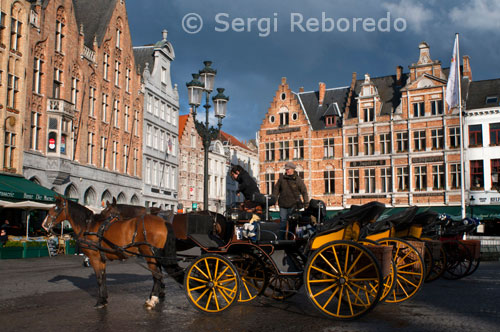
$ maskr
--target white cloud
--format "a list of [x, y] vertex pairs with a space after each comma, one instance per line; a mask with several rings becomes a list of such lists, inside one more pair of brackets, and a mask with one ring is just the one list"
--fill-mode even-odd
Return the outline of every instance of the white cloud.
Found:
[[496, 30], [500, 28], [500, 2], [497, 0], [473, 0], [469, 3], [465, 4], [461, 7], [454, 7], [451, 11], [449, 15], [452, 22], [456, 23], [463, 27], [481, 30]]
[[385, 2], [381, 5], [390, 12], [392, 17], [401, 17], [406, 19], [408, 24], [408, 28], [413, 30], [417, 32], [421, 32], [423, 27], [429, 22], [433, 19], [433, 11], [424, 7], [425, 6], [415, 1], [409, 0], [401, 0], [399, 4], [395, 3], [389, 3]]

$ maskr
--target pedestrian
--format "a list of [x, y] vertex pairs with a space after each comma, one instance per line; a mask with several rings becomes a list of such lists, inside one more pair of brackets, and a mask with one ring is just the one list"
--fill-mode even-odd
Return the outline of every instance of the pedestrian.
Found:
[[285, 165], [285, 174], [281, 174], [273, 189], [273, 196], [277, 198], [278, 203], [280, 210], [280, 239], [286, 238], [287, 226], [287, 221], [289, 216], [294, 210], [298, 210], [302, 208], [307, 208], [308, 200], [308, 196], [307, 189], [301, 177], [295, 172], [296, 166], [293, 162], [287, 162]]
[[234, 165], [230, 171], [231, 178], [237, 182], [238, 182], [238, 186], [237, 195], [239, 196], [240, 193], [242, 193], [245, 199], [250, 201], [254, 200], [255, 194], [260, 194], [260, 191], [258, 187], [256, 182], [244, 168], [239, 165]]
[[8, 240], [8, 236], [6, 230], [3, 228], [1, 228], [0, 231], [0, 246], [4, 246]]

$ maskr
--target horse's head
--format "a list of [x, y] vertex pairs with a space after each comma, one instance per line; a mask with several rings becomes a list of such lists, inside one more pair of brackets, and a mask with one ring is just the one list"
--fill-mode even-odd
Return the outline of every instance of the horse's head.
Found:
[[106, 207], [100, 212], [100, 216], [105, 219], [110, 217], [113, 218], [118, 217], [122, 214], [121, 213], [120, 209], [118, 208], [116, 198], [113, 197], [113, 201], [112, 202], [106, 201]]
[[55, 206], [49, 210], [47, 215], [42, 224], [42, 227], [49, 233], [55, 225], [59, 224], [63, 221], [68, 219], [68, 203], [63, 197], [57, 196], [54, 198], [56, 199]]

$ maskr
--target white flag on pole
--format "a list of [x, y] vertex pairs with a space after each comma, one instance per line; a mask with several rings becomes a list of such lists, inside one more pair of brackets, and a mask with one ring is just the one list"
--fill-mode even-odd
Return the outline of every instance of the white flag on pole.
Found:
[[446, 91], [446, 100], [449, 109], [456, 107], [459, 103], [459, 82], [460, 78], [459, 67], [459, 60], [457, 55], [458, 53], [458, 35], [456, 35], [453, 51], [449, 74]]

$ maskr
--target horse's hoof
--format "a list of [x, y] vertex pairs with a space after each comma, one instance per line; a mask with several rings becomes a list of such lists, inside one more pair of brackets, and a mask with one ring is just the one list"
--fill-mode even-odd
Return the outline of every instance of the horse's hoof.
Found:
[[98, 303], [93, 307], [96, 309], [101, 309], [107, 306], [107, 303]]
[[159, 302], [159, 298], [156, 296], [151, 296], [151, 298], [146, 301], [145, 304], [146, 309], [150, 310], [154, 308]]

